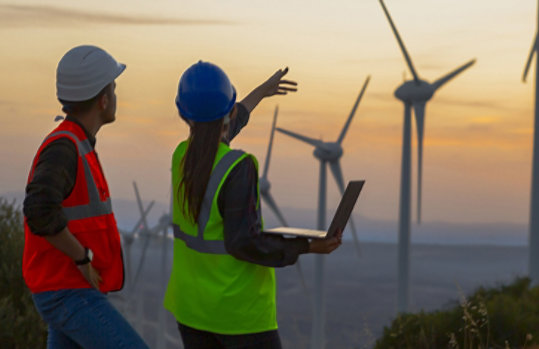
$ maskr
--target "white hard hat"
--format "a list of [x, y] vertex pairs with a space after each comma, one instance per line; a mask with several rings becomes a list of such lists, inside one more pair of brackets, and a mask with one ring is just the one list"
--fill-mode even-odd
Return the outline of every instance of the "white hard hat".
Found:
[[76, 102], [88, 100], [94, 97], [106, 86], [115, 80], [125, 69], [126, 65], [117, 62], [112, 56], [102, 49], [95, 46], [85, 45], [75, 47], [67, 52], [60, 61], [57, 68], [57, 77], [56, 81], [57, 93], [57, 98], [65, 101]]

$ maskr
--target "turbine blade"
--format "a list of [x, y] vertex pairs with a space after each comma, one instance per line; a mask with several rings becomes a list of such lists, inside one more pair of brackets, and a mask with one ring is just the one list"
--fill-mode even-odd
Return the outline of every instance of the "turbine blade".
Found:
[[267, 205], [269, 206], [272, 211], [277, 217], [280, 222], [283, 226], [288, 226], [287, 222], [286, 221], [277, 206], [273, 198], [269, 192], [265, 192], [267, 193], [261, 193], [262, 198]]
[[263, 178], [267, 178], [267, 174], [268, 172], [271, 154], [274, 135], [276, 123], [278, 112], [278, 106], [276, 106], [274, 114], [273, 122], [271, 131], [270, 135], [270, 139], [269, 143], [263, 172], [262, 176]]
[[341, 196], [344, 192], [344, 181], [340, 164], [339, 160], [334, 162], [330, 162], [330, 168], [338, 187], [340, 192], [341, 192]]
[[156, 201], [151, 201], [149, 205], [146, 208], [141, 215], [141, 216], [135, 225], [132, 231], [131, 230], [131, 234], [134, 234], [139, 228], [143, 222], [143, 221], [147, 216], [149, 212], [153, 206], [155, 202]]
[[[139, 192], [136, 182], [133, 182], [133, 185], [140, 213], [141, 213], [141, 218], [142, 226], [144, 234], [143, 235], [145, 238], [144, 246], [142, 251], [142, 255], [138, 265], [136, 273], [132, 282], [132, 286], [136, 285], [143, 265], [150, 237], [149, 234], [149, 230], [146, 218], [143, 208], [142, 203]], [[153, 206], [153, 200], [152, 203]]]
[[164, 214], [161, 218], [156, 226], [151, 229], [146, 229], [143, 235], [144, 239], [144, 243], [142, 252], [141, 257], [138, 264], [136, 273], [132, 282], [131, 286], [134, 287], [137, 283], [144, 264], [145, 259], [147, 250], [150, 240], [154, 236], [158, 236], [159, 232], [163, 232], [163, 239], [164, 239], [163, 243], [166, 243], [166, 230], [170, 224], [168, 215]]
[[320, 159], [319, 181], [318, 202], [318, 215], [317, 229], [322, 230], [326, 230], [326, 204], [327, 172], [327, 160]]
[[422, 170], [423, 148], [424, 133], [425, 113], [425, 109], [426, 105], [423, 101], [422, 103], [414, 103], [414, 110], [416, 122], [417, 135], [418, 139], [417, 144], [418, 153], [417, 186], [417, 223], [420, 224], [421, 222], [421, 213], [422, 191]]
[[368, 84], [370, 80], [370, 76], [368, 76], [365, 81], [363, 86], [354, 105], [350, 114], [345, 124], [337, 141], [337, 143], [341, 144], [345, 136], [353, 118], [364, 93]]
[[538, 41], [538, 36], [536, 32], [535, 38], [532, 43], [532, 44], [528, 58], [526, 64], [523, 74], [522, 79], [523, 82], [526, 82], [527, 75], [530, 67], [533, 56], [537, 49]]
[[319, 146], [321, 142], [318, 140], [305, 136], [298, 134], [294, 132], [290, 131], [277, 127], [276, 130], [289, 136], [297, 139], [314, 146]]
[[[330, 168], [332, 172], [338, 187], [342, 196], [344, 193], [344, 179], [342, 173], [341, 167], [339, 161], [335, 161], [330, 163]], [[349, 220], [350, 227], [352, 231], [356, 252], [358, 253], [358, 257], [361, 253], [359, 243], [355, 226], [352, 216]]]
[[141, 198], [139, 192], [138, 187], [135, 181], [134, 180], [133, 185], [137, 201], [138, 206], [142, 221], [143, 227], [143, 229], [147, 230], [148, 228], [146, 217], [143, 214], [144, 212]]
[[362, 256], [361, 255], [361, 250], [358, 237], [357, 234], [357, 232], [354, 221], [352, 216], [351, 216], [348, 223], [350, 224], [350, 227], [352, 231], [352, 234], [354, 242], [354, 246], [356, 250], [358, 257]]
[[415, 70], [411, 59], [398, 32], [396, 27], [393, 22], [391, 17], [383, 1], [384, 0], [379, 0], [381, 5], [393, 31], [398, 42], [404, 57], [416, 83], [419, 83], [419, 79], [417, 74]]
[[149, 244], [150, 239], [150, 235], [151, 234], [147, 233], [143, 235], [145, 239], [141, 257], [138, 264], [136, 273], [132, 282], [131, 288], [132, 287], [136, 286], [139, 277], [143, 267], [147, 249]]
[[434, 89], [436, 90], [463, 71], [470, 67], [472, 65], [476, 62], [476, 59], [473, 59], [468, 62], [460, 67], [451, 72], [437, 80], [433, 83]]

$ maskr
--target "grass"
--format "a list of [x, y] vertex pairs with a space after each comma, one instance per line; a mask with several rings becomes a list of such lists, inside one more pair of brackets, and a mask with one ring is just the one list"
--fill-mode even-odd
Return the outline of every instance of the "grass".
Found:
[[511, 284], [489, 289], [479, 288], [468, 298], [460, 291], [460, 300], [452, 307], [446, 310], [403, 314], [394, 319], [390, 326], [385, 328], [382, 336], [375, 343], [375, 349], [406, 348], [412, 348], [416, 349], [427, 348], [477, 349], [498, 348], [525, 348], [529, 349], [539, 346], [539, 287], [531, 287], [529, 278], [518, 278]]

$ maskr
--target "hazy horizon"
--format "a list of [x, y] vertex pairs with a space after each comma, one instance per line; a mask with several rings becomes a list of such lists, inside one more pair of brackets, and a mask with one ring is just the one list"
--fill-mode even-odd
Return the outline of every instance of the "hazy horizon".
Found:
[[[429, 221], [419, 225], [412, 221], [412, 231], [411, 244], [453, 245], [482, 245], [505, 246], [528, 246], [528, 224], [499, 222], [493, 223], [484, 223], [478, 222], [458, 223], [446, 221]], [[372, 242], [396, 244], [398, 240], [397, 230], [398, 224], [397, 219], [374, 219], [360, 214], [362, 202], [358, 202], [358, 206], [353, 214], [353, 219], [355, 220], [360, 243]], [[125, 232], [131, 232], [140, 217], [136, 200], [117, 199], [113, 199], [112, 203], [119, 229]], [[291, 226], [316, 229], [316, 208], [308, 209], [284, 207], [280, 209]], [[161, 216], [168, 212], [168, 204], [161, 201], [156, 201], [147, 217], [149, 226], [152, 227], [157, 225]], [[263, 202], [262, 211], [266, 229], [282, 226], [275, 216]], [[15, 199], [19, 207], [22, 202], [22, 194], [14, 195], [14, 193], [0, 193], [0, 197], [10, 200]], [[327, 222], [331, 221], [336, 207], [332, 205], [328, 208], [327, 217]], [[345, 231], [344, 239], [352, 242], [352, 234], [349, 226]], [[152, 198], [143, 199], [144, 208], [148, 206]]]

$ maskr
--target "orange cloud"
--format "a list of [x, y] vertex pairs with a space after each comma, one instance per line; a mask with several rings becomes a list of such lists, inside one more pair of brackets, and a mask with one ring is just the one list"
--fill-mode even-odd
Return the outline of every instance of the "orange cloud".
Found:
[[28, 26], [33, 27], [45, 25], [48, 26], [63, 26], [67, 24], [71, 25], [75, 23], [81, 24], [104, 24], [127, 25], [179, 25], [183, 26], [188, 25], [230, 25], [235, 23], [230, 21], [207, 19], [164, 18], [141, 16], [129, 16], [83, 11], [72, 9], [61, 8], [50, 6], [5, 4], [0, 6], [0, 26], [5, 27], [17, 27]]

